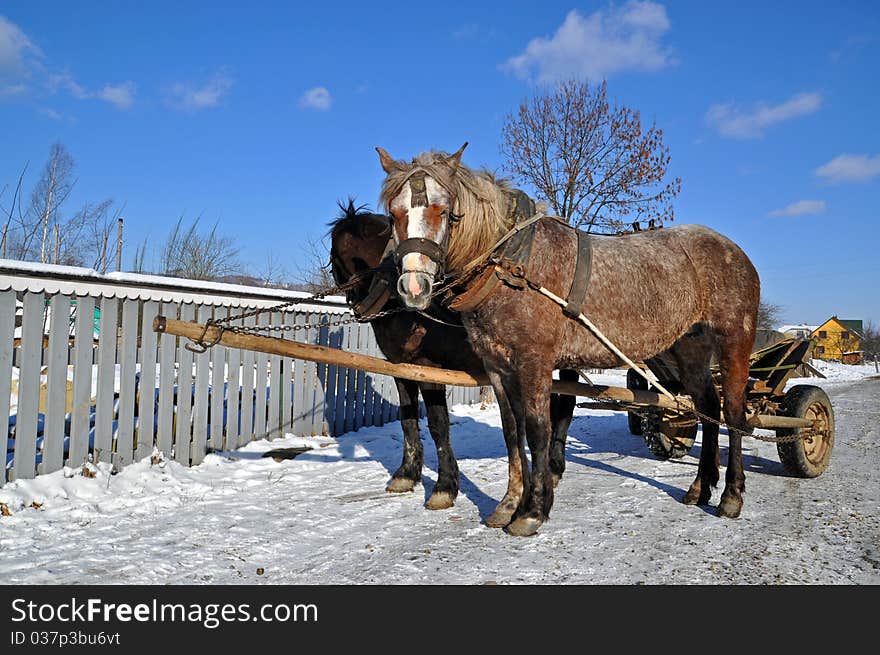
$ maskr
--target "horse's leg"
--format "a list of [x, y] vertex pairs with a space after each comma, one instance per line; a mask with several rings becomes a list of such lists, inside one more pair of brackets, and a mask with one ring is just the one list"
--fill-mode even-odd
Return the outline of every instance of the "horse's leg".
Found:
[[[713, 350], [712, 338], [706, 331], [695, 335], [685, 335], [671, 348], [671, 353], [675, 356], [679, 371], [679, 378], [683, 385], [685, 393], [691, 396], [698, 411], [715, 420], [720, 420], [720, 401], [710, 371], [710, 362]], [[719, 479], [719, 450], [718, 445], [719, 425], [703, 418], [702, 423], [702, 444], [700, 460], [696, 477], [683, 498], [684, 503], [690, 505], [705, 505], [709, 503], [712, 489], [716, 486]]]
[[420, 439], [418, 422], [419, 416], [418, 399], [419, 388], [417, 382], [395, 378], [400, 402], [400, 420], [404, 435], [404, 442], [402, 463], [393, 476], [386, 488], [387, 492], [396, 493], [412, 491], [414, 487], [421, 479], [423, 460], [423, 447]]
[[743, 503], [742, 496], [745, 489], [745, 478], [742, 459], [742, 431], [748, 432], [745, 413], [745, 394], [749, 372], [749, 358], [754, 341], [742, 335], [738, 337], [724, 337], [721, 346], [720, 363], [725, 422], [728, 426], [729, 447], [725, 486], [717, 510], [719, 516], [736, 518], [740, 515]]
[[546, 521], [553, 503], [554, 487], [549, 465], [549, 450], [551, 433], [550, 418], [550, 389], [552, 382], [552, 368], [548, 368], [539, 360], [527, 362], [509, 376], [505, 386], [518, 392], [518, 398], [521, 402], [521, 411], [524, 418], [526, 435], [532, 460], [531, 487], [520, 506], [513, 521], [507, 527], [508, 533], [515, 536], [529, 536], [535, 534], [540, 526]]
[[[551, 427], [552, 432], [550, 452], [550, 469], [554, 487], [558, 486], [565, 469], [565, 446], [568, 430], [571, 424], [576, 401], [575, 396], [563, 394], [552, 394], [550, 403]], [[563, 369], [559, 371], [559, 380], [564, 381], [577, 381], [579, 377], [577, 370]]]
[[459, 490], [459, 472], [457, 463], [450, 441], [450, 425], [445, 386], [435, 384], [421, 383], [419, 387], [426, 405], [428, 426], [436, 446], [438, 457], [438, 480], [425, 506], [429, 509], [436, 510], [449, 508], [453, 506]]
[[524, 441], [520, 439], [516, 416], [512, 408], [499, 374], [490, 372], [489, 377], [495, 393], [499, 408], [505, 442], [507, 449], [509, 474], [507, 491], [491, 516], [486, 519], [486, 526], [494, 528], [501, 528], [509, 524], [523, 497], [524, 489], [528, 482], [528, 471], [525, 464]]

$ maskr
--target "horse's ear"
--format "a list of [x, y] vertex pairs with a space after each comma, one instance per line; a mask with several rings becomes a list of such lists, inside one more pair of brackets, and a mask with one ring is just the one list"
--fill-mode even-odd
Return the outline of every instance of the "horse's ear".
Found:
[[459, 149], [459, 150], [452, 155], [447, 158], [447, 162], [453, 169], [457, 169], [461, 162], [461, 158], [464, 151], [468, 144], [466, 141]]
[[381, 166], [386, 173], [392, 173], [401, 170], [400, 164], [393, 158], [386, 151], [380, 147], [376, 147], [376, 151], [378, 152]]

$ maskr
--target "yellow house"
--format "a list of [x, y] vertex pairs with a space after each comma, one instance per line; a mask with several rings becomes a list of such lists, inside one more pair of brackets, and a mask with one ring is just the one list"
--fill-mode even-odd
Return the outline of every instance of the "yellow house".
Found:
[[812, 332], [814, 343], [813, 355], [819, 359], [832, 360], [844, 360], [844, 353], [853, 353], [860, 350], [861, 342], [862, 320], [840, 319], [836, 316], [832, 316]]

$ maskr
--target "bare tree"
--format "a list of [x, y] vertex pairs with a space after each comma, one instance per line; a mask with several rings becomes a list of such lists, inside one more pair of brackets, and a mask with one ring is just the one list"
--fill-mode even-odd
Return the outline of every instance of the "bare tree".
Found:
[[260, 280], [263, 286], [268, 287], [282, 287], [287, 286], [290, 275], [287, 269], [279, 260], [273, 251], [271, 250], [267, 253], [263, 268], [258, 273], [256, 277]]
[[45, 263], [50, 262], [50, 236], [59, 219], [59, 210], [68, 198], [77, 181], [74, 177], [74, 161], [64, 146], [56, 142], [50, 147], [50, 155], [42, 174], [32, 192], [30, 214], [35, 219], [32, 224], [33, 230], [27, 237], [29, 240], [41, 232], [40, 247], [40, 262]]
[[779, 325], [782, 310], [782, 306], [769, 302], [762, 298], [760, 301], [756, 321], [756, 328], [766, 330], [776, 330]]
[[863, 331], [861, 335], [861, 348], [865, 353], [866, 358], [871, 359], [876, 357], [880, 357], [880, 327], [868, 320], [863, 326]]
[[88, 202], [71, 214], [64, 210], [77, 181], [74, 175], [74, 160], [62, 144], [56, 142], [50, 149], [48, 160], [30, 194], [30, 202], [23, 207], [23, 183], [28, 164], [23, 168], [8, 206], [0, 205], [4, 221], [0, 249], [0, 256], [16, 259], [68, 265], [86, 265], [92, 257], [98, 270], [106, 271], [100, 265], [101, 243], [94, 235], [104, 229], [107, 216], [113, 214], [113, 199], [106, 199], [96, 203]]
[[334, 287], [336, 283], [331, 272], [329, 262], [329, 250], [323, 239], [307, 237], [301, 249], [302, 261], [297, 267], [295, 279], [297, 286], [311, 293], [318, 293]]
[[91, 266], [100, 273], [105, 274], [111, 267], [110, 262], [109, 251], [112, 235], [116, 229], [119, 217], [124, 210], [125, 205], [114, 207], [113, 201], [109, 199], [96, 203], [87, 203], [72, 220], [70, 239], [72, 237], [79, 242], [81, 234], [85, 231], [86, 247], [86, 252], [92, 257]]
[[651, 224], [674, 220], [672, 201], [679, 192], [681, 182], [678, 177], [664, 183], [670, 161], [669, 149], [664, 145], [662, 130], [653, 125], [644, 133], [639, 112], [626, 106], [611, 106], [607, 98], [605, 82], [593, 88], [586, 82], [568, 80], [521, 103], [517, 112], [508, 115], [503, 123], [501, 152], [505, 159], [504, 167], [519, 183], [533, 187], [540, 198], [546, 200], [555, 214], [566, 219], [570, 224], [590, 232], [619, 232], [626, 226], [644, 221]]
[[200, 233], [198, 227], [201, 217], [197, 217], [188, 227], [184, 228], [182, 214], [166, 240], [161, 256], [160, 269], [161, 274], [200, 280], [213, 280], [240, 272], [241, 266], [238, 260], [239, 251], [231, 238], [220, 235], [217, 231], [218, 223], [205, 233]]

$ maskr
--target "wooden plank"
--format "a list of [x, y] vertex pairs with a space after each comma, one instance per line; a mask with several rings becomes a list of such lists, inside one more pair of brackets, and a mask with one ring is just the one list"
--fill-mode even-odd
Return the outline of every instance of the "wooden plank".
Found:
[[[266, 420], [267, 408], [267, 383], [268, 353], [258, 351], [256, 355], [255, 364], [255, 398], [254, 427], [254, 438], [259, 439], [267, 437], [267, 424]], [[265, 326], [269, 324], [269, 317], [268, 313], [264, 312], [257, 317], [258, 325]]]
[[[210, 390], [210, 427], [209, 442], [212, 449], [219, 450], [224, 449], [224, 441], [223, 437], [226, 369], [226, 362], [228, 351], [226, 347], [219, 345], [212, 348], [210, 352], [211, 361]], [[214, 319], [226, 318], [229, 314], [228, 308], [222, 307], [214, 307], [213, 311]]]
[[[192, 394], [193, 390], [193, 353], [185, 347], [188, 341], [180, 338], [177, 351], [178, 372], [177, 379], [177, 403], [175, 423], [174, 446], [175, 460], [185, 465], [189, 465], [191, 452]], [[195, 305], [187, 303], [182, 305], [180, 311], [181, 321], [188, 322], [192, 320], [195, 314]]]
[[23, 298], [21, 342], [21, 358], [19, 366], [19, 383], [13, 466], [11, 480], [35, 478], [36, 468], [36, 447], [38, 427], [38, 420], [44, 308], [44, 297], [42, 293], [25, 293]]
[[[382, 399], [383, 389], [385, 384], [386, 376], [373, 374], [373, 412], [372, 425], [382, 425]], [[376, 341], [374, 332], [371, 325], [371, 354], [377, 357], [381, 357], [381, 352]]]
[[138, 412], [135, 457], [135, 461], [151, 456], [154, 444], [156, 408], [157, 338], [157, 334], [151, 329], [152, 323], [159, 310], [159, 303], [152, 301], [145, 301], [142, 306], [142, 320], [140, 332], [140, 370], [138, 382]]
[[[325, 380], [324, 384], [325, 392], [325, 420], [327, 424], [327, 433], [334, 436], [337, 434], [335, 429], [336, 411], [338, 368], [335, 364], [328, 363], [325, 372]], [[338, 348], [340, 328], [327, 326], [326, 331], [325, 344], [327, 348]]]
[[51, 299], [51, 322], [49, 329], [47, 361], [48, 365], [45, 416], [43, 436], [42, 461], [38, 468], [39, 473], [47, 473], [62, 469], [63, 464], [65, 432], [65, 421], [67, 410], [67, 369], [70, 317], [70, 297], [58, 294]]
[[[241, 389], [241, 421], [239, 445], [245, 445], [254, 439], [254, 368], [255, 360], [254, 351], [244, 350], [241, 356], [242, 364], [241, 369], [242, 382]], [[245, 319], [243, 325], [247, 327], [255, 325], [255, 318], [252, 316]]]
[[116, 354], [117, 344], [118, 298], [102, 298], [99, 331], [97, 384], [93, 453], [95, 461], [110, 462], [113, 450], [114, 424], [114, 398], [116, 378]]
[[[283, 368], [282, 372], [280, 401], [281, 405], [281, 418], [280, 418], [283, 434], [293, 430], [293, 376], [294, 360], [287, 358], [282, 358], [282, 364]], [[295, 316], [293, 312], [283, 312], [282, 324], [286, 326], [293, 326], [295, 321]], [[286, 333], [288, 340], [293, 338], [292, 332], [288, 331]]]
[[[355, 368], [349, 367], [346, 378], [345, 393], [345, 416], [344, 431], [349, 432], [355, 430], [355, 413], [356, 405], [355, 400], [357, 376], [358, 370]], [[357, 338], [355, 327], [351, 323], [345, 326], [345, 351], [352, 352], [356, 350]]]
[[[281, 355], [273, 354], [269, 358], [269, 372], [268, 376], [269, 392], [267, 416], [267, 435], [270, 440], [283, 436], [280, 417], [281, 413], [282, 360]], [[269, 315], [269, 322], [273, 325], [282, 325], [282, 316], [278, 311]]]
[[[364, 398], [366, 391], [366, 372], [362, 369], [356, 369], [355, 382], [354, 414], [353, 429], [360, 429], [366, 422], [364, 413], [365, 409]], [[364, 352], [366, 348], [366, 331], [364, 326], [359, 324], [352, 324], [352, 329], [353, 339], [352, 350], [358, 352]]]
[[[363, 426], [371, 426], [373, 419], [373, 393], [374, 375], [365, 371], [363, 383], [362, 408], [361, 414]], [[373, 352], [370, 340], [371, 335], [368, 324], [359, 326], [361, 333], [361, 353], [372, 356]]]
[[[293, 377], [293, 433], [298, 436], [306, 434], [310, 419], [307, 420], [307, 412], [312, 409], [305, 405], [305, 371], [306, 361], [297, 357], [294, 362]], [[306, 320], [304, 312], [297, 310], [294, 316], [294, 325], [301, 326], [305, 325]], [[300, 342], [304, 339], [304, 333], [302, 329], [294, 331], [294, 340]]]
[[10, 409], [14, 330], [16, 309], [16, 292], [10, 291], [0, 291], [0, 424], [6, 426], [2, 447], [4, 472], [0, 476], [0, 485], [7, 480], [6, 463], [9, 456], [8, 450], [8, 432]]
[[[334, 430], [334, 436], [340, 435], [345, 433], [345, 416], [346, 410], [345, 405], [347, 390], [347, 378], [349, 370], [344, 364], [337, 366], [337, 374], [335, 391]], [[337, 341], [340, 354], [347, 345], [346, 336], [346, 330], [344, 326], [337, 327]]]
[[[159, 385], [156, 432], [156, 446], [163, 456], [170, 459], [173, 448], [175, 420], [174, 405], [174, 391], [176, 376], [176, 369], [175, 364], [177, 347], [177, 340], [173, 335], [161, 334], [159, 341]], [[177, 304], [163, 303], [162, 312], [170, 316], [178, 315], [180, 308]]]
[[[315, 427], [315, 434], [328, 435], [329, 429], [327, 417], [328, 411], [328, 406], [326, 388], [327, 371], [328, 365], [322, 362], [317, 364], [316, 371], [313, 423]], [[316, 332], [315, 343], [322, 346], [328, 346], [328, 330], [326, 324], [329, 319], [328, 314], [319, 314], [315, 320], [317, 327]]]
[[[241, 355], [242, 351], [236, 348], [228, 348], [226, 380], [226, 440], [224, 447], [229, 450], [233, 450], [239, 447], [240, 439], [240, 428], [241, 414], [240, 410], [241, 392]], [[240, 308], [232, 306], [229, 310], [230, 315], [240, 312]], [[239, 319], [230, 324], [234, 325], [241, 325], [243, 320]]]
[[120, 367], [120, 389], [118, 401], [118, 422], [116, 452], [116, 464], [121, 467], [131, 463], [134, 458], [134, 413], [136, 389], [136, 367], [137, 353], [139, 300], [123, 299], [122, 304], [122, 332], [118, 356]]
[[[207, 451], [208, 415], [208, 391], [210, 372], [210, 351], [194, 355], [196, 373], [195, 374], [192, 432], [192, 439], [190, 451], [191, 464], [196, 465], [202, 462]], [[203, 324], [211, 318], [213, 308], [209, 305], [199, 305], [197, 311], [197, 321]]]
[[82, 467], [88, 454], [91, 417], [91, 393], [94, 370], [93, 364], [94, 352], [94, 325], [95, 299], [89, 296], [77, 296], [75, 315], [75, 333], [73, 353], [73, 401], [67, 464], [71, 467]]
[[[317, 365], [315, 362], [306, 362], [305, 369], [304, 394], [304, 407], [307, 421], [306, 434], [313, 436], [320, 433], [322, 428], [316, 419], [315, 407], [316, 403]], [[304, 341], [308, 344], [314, 344], [317, 340], [318, 329], [314, 326], [316, 321], [319, 320], [319, 315], [315, 313], [308, 313], [305, 318], [308, 325], [310, 325], [304, 332]]]

